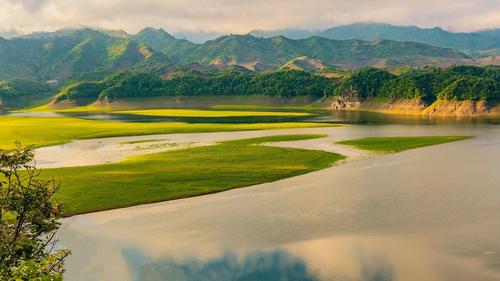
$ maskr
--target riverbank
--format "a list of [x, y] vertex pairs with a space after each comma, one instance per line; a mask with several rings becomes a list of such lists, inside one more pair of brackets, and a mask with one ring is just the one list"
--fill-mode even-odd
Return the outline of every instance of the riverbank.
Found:
[[340, 110], [364, 111], [398, 115], [407, 115], [431, 117], [457, 117], [461, 118], [478, 117], [500, 117], [500, 104], [497, 102], [489, 102], [481, 100], [477, 101], [468, 100], [464, 101], [452, 101], [438, 100], [429, 105], [419, 99], [398, 100], [386, 99], [368, 99], [363, 101], [355, 100], [346, 100], [338, 99], [333, 101], [330, 107], [333, 111]]

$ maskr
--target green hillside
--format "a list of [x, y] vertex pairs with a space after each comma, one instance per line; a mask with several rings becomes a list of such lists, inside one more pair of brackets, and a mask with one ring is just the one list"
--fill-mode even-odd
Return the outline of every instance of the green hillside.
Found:
[[183, 40], [175, 40], [163, 30], [157, 30], [148, 28], [131, 37], [139, 43], [151, 45], [153, 49], [161, 52], [179, 64], [199, 63], [217, 65], [231, 65], [235, 64], [247, 66], [258, 63], [274, 67], [278, 67], [295, 58], [304, 56], [322, 61], [329, 65], [335, 65], [347, 68], [355, 68], [378, 65], [387, 66], [398, 66], [405, 65], [414, 66], [431, 64], [436, 65], [442, 62], [459, 62], [468, 57], [464, 54], [450, 49], [440, 48], [418, 43], [406, 42], [398, 42], [386, 40], [371, 42], [356, 40], [334, 40], [318, 37], [313, 37], [301, 40], [294, 40], [281, 36], [269, 38], [260, 38], [249, 35], [236, 35], [224, 36], [202, 44], [196, 44]]
[[486, 67], [458, 66], [446, 69], [432, 68], [410, 70], [398, 76], [393, 75], [386, 71], [372, 68], [366, 68], [359, 70], [342, 82], [335, 90], [335, 95], [351, 99], [355, 98], [363, 100], [367, 98], [402, 99], [421, 99], [430, 103], [436, 99], [449, 100], [500, 100], [500, 68], [496, 67]]
[[437, 99], [448, 100], [500, 100], [500, 68], [494, 67], [457, 66], [445, 69], [435, 68], [412, 69], [399, 75], [394, 75], [387, 71], [375, 68], [364, 68], [357, 71], [340, 81], [312, 74], [308, 72], [295, 70], [286, 70], [269, 73], [237, 72], [227, 72], [212, 74], [203, 74], [195, 72], [189, 72], [182, 76], [167, 80], [148, 73], [119, 72], [102, 80], [77, 82], [66, 87], [57, 95], [55, 102], [60, 103], [68, 102], [76, 104], [88, 104], [98, 100], [113, 100], [126, 98], [186, 96], [231, 96], [260, 95], [286, 97], [306, 96], [318, 99], [334, 95], [350, 99], [363, 100], [369, 98], [398, 99], [418, 99], [431, 103]]
[[145, 73], [121, 72], [99, 81], [83, 81], [67, 86], [57, 95], [55, 102], [71, 102], [79, 104], [90, 103], [97, 100], [112, 100], [124, 98], [151, 97], [185, 96], [252, 95], [262, 95], [286, 97], [309, 96], [320, 98], [331, 94], [333, 90], [333, 80], [301, 71], [281, 71], [270, 73], [257, 74], [249, 73], [229, 72], [210, 75], [204, 75], [194, 72], [169, 80], [164, 80], [151, 74]]
[[26, 79], [16, 78], [7, 80], [0, 81], [0, 106], [13, 107], [21, 107], [35, 105], [38, 103], [44, 103], [55, 93], [54, 89], [51, 89], [47, 83]]
[[93, 73], [101, 76], [112, 73], [119, 69], [134, 69], [146, 71], [163, 72], [174, 67], [173, 63], [163, 55], [152, 52], [149, 48], [128, 39], [114, 37], [89, 29], [63, 31], [57, 34], [15, 38], [10, 40], [0, 39], [0, 79], [9, 79], [15, 77], [22, 77], [42, 80], [55, 79], [62, 81], [76, 78]]

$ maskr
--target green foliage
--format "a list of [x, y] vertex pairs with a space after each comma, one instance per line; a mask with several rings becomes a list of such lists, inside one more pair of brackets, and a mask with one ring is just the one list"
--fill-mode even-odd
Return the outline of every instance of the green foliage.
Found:
[[175, 78], [171, 80], [163, 80], [151, 74], [143, 73], [120, 72], [100, 81], [86, 81], [73, 84], [63, 89], [55, 101], [91, 99], [112, 99], [135, 97], [196, 96], [239, 95], [263, 95], [287, 97], [304, 96], [312, 96], [318, 98], [327, 96], [333, 92], [333, 80], [301, 71], [283, 71], [253, 75], [236, 72], [229, 72], [206, 76], [195, 73], [189, 73], [184, 76]]
[[49, 86], [45, 83], [40, 82], [28, 79], [15, 78], [15, 79], [0, 81], [0, 98], [9, 99], [13, 99], [17, 97], [27, 96], [29, 95], [43, 93], [50, 91]]
[[0, 40], [0, 79], [9, 79], [15, 77], [31, 78], [41, 80], [57, 79], [61, 81], [66, 81], [90, 73], [97, 73], [102, 72], [111, 73], [117, 70], [127, 68], [145, 71], [161, 72], [166, 68], [174, 67], [172, 62], [163, 55], [145, 54], [152, 51], [130, 39], [112, 37], [97, 31], [88, 29], [68, 31], [64, 33], [37, 37], [24, 37], [7, 40]]
[[475, 100], [500, 99], [500, 84], [498, 80], [496, 81], [490, 78], [473, 76], [471, 75], [464, 75], [460, 76], [450, 84], [442, 91], [438, 94], [438, 98], [444, 100]]
[[386, 71], [372, 68], [362, 69], [356, 72], [350, 77], [344, 80], [335, 90], [335, 95], [346, 97], [356, 97], [362, 99], [373, 97], [395, 99], [421, 99], [425, 101], [431, 102], [437, 99], [448, 100], [495, 100], [500, 98], [500, 68], [494, 67], [457, 66], [445, 69], [433, 68], [418, 69], [409, 71], [396, 76], [392, 75]]
[[345, 80], [335, 91], [335, 95], [351, 95], [351, 93], [355, 94], [361, 98], [374, 97], [378, 95], [378, 92], [382, 85], [383, 85], [395, 77], [395, 76], [386, 71], [374, 68], [365, 68], [356, 72], [350, 77]]
[[373, 137], [360, 139], [341, 141], [337, 143], [352, 146], [361, 149], [384, 153], [393, 153], [420, 147], [439, 144], [467, 139], [471, 137], [463, 136], [423, 136], [419, 137]]
[[60, 225], [57, 220], [61, 213], [60, 205], [52, 198], [60, 186], [52, 179], [40, 179], [40, 173], [33, 164], [34, 154], [32, 147], [21, 147], [17, 142], [17, 147], [11, 150], [0, 150], [0, 280], [61, 280], [62, 276], [64, 259], [69, 255], [69, 251], [65, 250], [54, 251], [56, 232]]
[[447, 49], [411, 42], [399, 42], [384, 40], [377, 42], [368, 42], [357, 40], [335, 40], [319, 37], [312, 37], [301, 40], [294, 40], [281, 36], [269, 38], [261, 38], [248, 35], [235, 35], [225, 36], [200, 44], [191, 43], [184, 40], [178, 40], [167, 34], [162, 30], [156, 30], [149, 28], [132, 37], [134, 41], [147, 45], [171, 58], [175, 62], [186, 65], [195, 62], [205, 64], [212, 63], [226, 65], [235, 63], [241, 65], [248, 63], [252, 64], [257, 62], [266, 65], [278, 67], [295, 58], [304, 56], [341, 65], [346, 65], [350, 67], [368, 66], [373, 64], [377, 59], [382, 59], [391, 65], [424, 65], [427, 58], [440, 59], [446, 59], [459, 60], [467, 57], [464, 54], [451, 49]]

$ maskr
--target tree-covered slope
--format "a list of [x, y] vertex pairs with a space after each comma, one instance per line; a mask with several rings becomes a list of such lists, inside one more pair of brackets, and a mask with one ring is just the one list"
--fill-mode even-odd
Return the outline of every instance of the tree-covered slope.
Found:
[[100, 32], [88, 29], [67, 31], [49, 35], [14, 38], [10, 40], [0, 39], [0, 79], [7, 79], [15, 77], [26, 77], [44, 80], [50, 79], [67, 80], [89, 73], [95, 73], [110, 74], [119, 69], [125, 68], [152, 71], [160, 71], [174, 67], [172, 62], [165, 55], [155, 53], [147, 47], [125, 38], [113, 37]]
[[49, 97], [54, 94], [55, 90], [50, 87], [47, 83], [28, 79], [14, 78], [16, 79], [12, 79], [0, 81], [0, 106], [13, 107], [22, 107], [37, 104], [37, 102], [42, 103], [46, 102]]
[[333, 92], [333, 80], [323, 77], [313, 75], [307, 72], [288, 70], [262, 74], [228, 72], [210, 75], [204, 75], [194, 72], [169, 80], [163, 80], [156, 76], [146, 73], [120, 72], [99, 81], [83, 81], [72, 84], [62, 89], [55, 99], [55, 103], [70, 102], [79, 104], [102, 100], [112, 100], [124, 98], [137, 98], [179, 96], [261, 95], [286, 97], [305, 96], [311, 96], [319, 98], [329, 95]]
[[403, 65], [416, 66], [421, 65], [460, 62], [467, 57], [465, 54], [449, 49], [431, 46], [419, 43], [382, 40], [372, 42], [357, 40], [335, 40], [319, 37], [313, 37], [301, 40], [294, 40], [281, 36], [269, 38], [260, 38], [249, 35], [236, 35], [224, 36], [207, 42], [203, 44], [195, 44], [182, 40], [176, 40], [169, 36], [162, 30], [147, 29], [134, 36], [135, 41], [145, 44], [152, 44], [154, 49], [160, 51], [178, 63], [187, 64], [195, 62], [214, 65], [231, 65], [235, 64], [246, 66], [258, 63], [271, 66], [278, 67], [295, 58], [304, 56], [321, 61], [328, 65], [335, 65], [347, 68], [357, 68], [365, 66], [399, 66]]
[[318, 34], [318, 36], [333, 39], [341, 40], [350, 39], [373, 40], [384, 39], [389, 40], [418, 42], [440, 47], [453, 48], [460, 50], [469, 52], [485, 50], [500, 49], [500, 37], [492, 36], [497, 33], [494, 30], [477, 33], [455, 33], [446, 31], [440, 28], [425, 29], [414, 26], [396, 26], [388, 24], [378, 23], [358, 23], [330, 28]]
[[98, 100], [107, 101], [125, 98], [139, 98], [181, 96], [228, 96], [261, 95], [285, 97], [308, 96], [318, 99], [333, 95], [341, 97], [345, 100], [352, 99], [360, 101], [373, 98], [381, 98], [385, 100], [421, 100], [428, 104], [438, 99], [443, 100], [500, 100], [500, 69], [496, 67], [484, 67], [458, 66], [445, 69], [437, 68], [414, 69], [396, 76], [384, 70], [373, 68], [364, 68], [357, 71], [336, 84], [337, 80], [314, 75], [303, 71], [289, 70], [258, 74], [241, 72], [227, 72], [215, 74], [202, 74], [193, 72], [168, 80], [164, 80], [154, 75], [146, 73], [119, 72], [100, 81], [83, 81], [72, 84], [64, 88], [55, 99], [55, 103], [67, 102], [79, 104], [91, 103]]
[[446, 69], [434, 68], [410, 70], [398, 76], [393, 75], [386, 71], [372, 68], [367, 68], [359, 70], [339, 84], [335, 90], [335, 95], [344, 97], [347, 99], [354, 99], [363, 100], [369, 98], [398, 99], [418, 99], [423, 100], [429, 103], [437, 99], [444, 100], [500, 100], [500, 68], [496, 67], [487, 67], [457, 66]]

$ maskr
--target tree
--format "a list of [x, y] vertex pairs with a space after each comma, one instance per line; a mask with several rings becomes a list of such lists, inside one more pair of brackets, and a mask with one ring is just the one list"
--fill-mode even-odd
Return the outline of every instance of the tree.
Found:
[[71, 252], [68, 250], [56, 248], [57, 234], [60, 224], [57, 220], [61, 215], [61, 206], [52, 198], [59, 187], [59, 183], [52, 179], [40, 179], [40, 172], [34, 164], [34, 152], [33, 147], [22, 147], [18, 142], [15, 149], [9, 150], [0, 150], [0, 280], [62, 280], [64, 260]]

